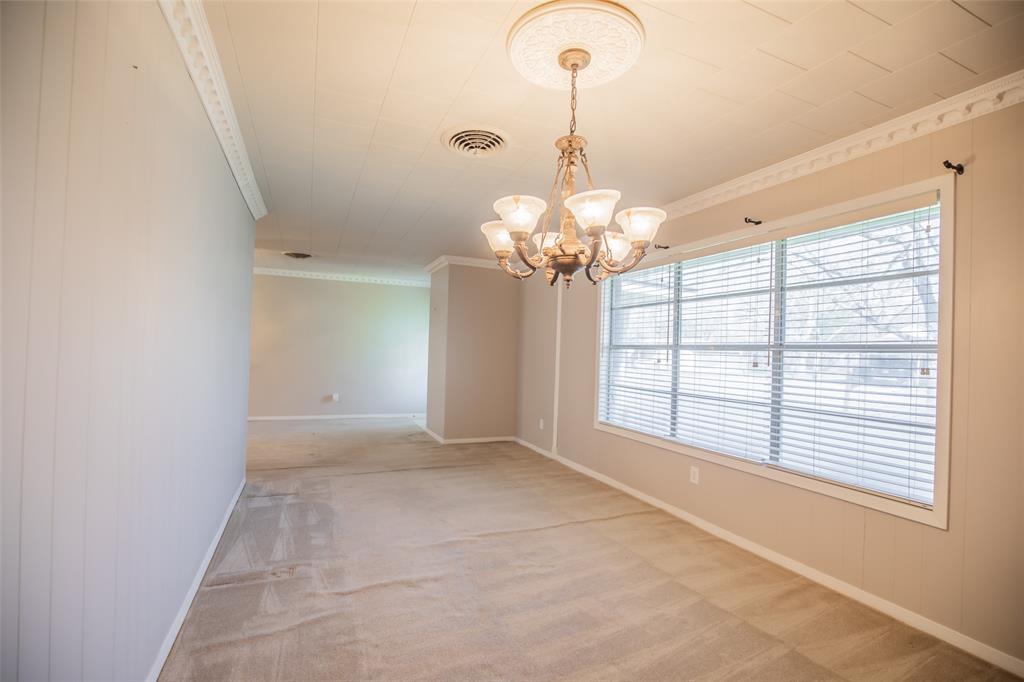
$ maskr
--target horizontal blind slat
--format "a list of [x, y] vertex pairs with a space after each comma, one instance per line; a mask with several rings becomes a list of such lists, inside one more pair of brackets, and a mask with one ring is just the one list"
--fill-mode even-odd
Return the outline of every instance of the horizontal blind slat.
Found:
[[626, 274], [604, 283], [598, 413], [602, 421], [675, 441], [779, 466], [921, 503], [932, 503], [934, 478], [938, 329], [939, 205], [922, 208]]

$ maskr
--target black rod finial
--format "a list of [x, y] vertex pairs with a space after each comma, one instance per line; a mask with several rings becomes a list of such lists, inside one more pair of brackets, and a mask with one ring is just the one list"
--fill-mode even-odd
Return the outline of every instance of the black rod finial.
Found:
[[945, 160], [943, 163], [944, 168], [955, 171], [959, 175], [964, 175], [964, 167], [962, 163], [953, 164], [949, 160]]
[[744, 222], [748, 224], [758, 225], [762, 224], [763, 221], [749, 217], [745, 217]]

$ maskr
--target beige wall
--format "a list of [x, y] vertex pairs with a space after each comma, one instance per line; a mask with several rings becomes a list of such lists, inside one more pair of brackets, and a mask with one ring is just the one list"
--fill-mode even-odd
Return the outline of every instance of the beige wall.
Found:
[[448, 299], [450, 267], [445, 267], [435, 271], [431, 275], [428, 345], [428, 386], [426, 423], [429, 430], [439, 435], [444, 434], [445, 404], [445, 380], [447, 351]]
[[[429, 294], [428, 288], [358, 283], [302, 278], [256, 275], [253, 280], [252, 344], [249, 398], [249, 416], [303, 416], [337, 414], [423, 414], [426, 406], [428, 310]], [[332, 393], [339, 393], [339, 402], [331, 401]]]
[[519, 298], [522, 284], [497, 269], [449, 265], [433, 273], [430, 331], [430, 359], [433, 364], [443, 351], [443, 365], [435, 365], [429, 376], [427, 425], [438, 435], [446, 439], [509, 437], [516, 433]]
[[253, 224], [157, 3], [2, 3], [2, 8], [3, 281], [2, 636], [2, 679], [143, 679], [149, 672], [243, 477]]
[[[968, 171], [957, 179], [951, 475], [949, 531], [944, 531], [593, 429], [598, 294], [594, 287], [576, 286], [563, 297], [558, 442], [559, 454], [691, 513], [732, 532], [1017, 657], [1024, 658], [1024, 370], [1018, 359], [1024, 340], [1024, 106], [1019, 105], [674, 221], [660, 235], [659, 242], [676, 245], [742, 228], [744, 215], [772, 220], [941, 174], [941, 160], [965, 161]], [[533, 386], [542, 381], [542, 370], [526, 364], [524, 382]], [[523, 334], [546, 334], [543, 320], [523, 317], [533, 328]], [[700, 485], [688, 484], [689, 464], [701, 466]]]
[[[555, 367], [556, 340], [554, 331], [559, 299], [565, 290], [563, 286], [549, 287], [541, 272], [522, 282], [519, 319], [517, 397], [517, 436], [546, 450], [551, 449], [554, 423], [554, 399], [552, 380]], [[576, 286], [593, 286], [585, 280], [578, 280]]]

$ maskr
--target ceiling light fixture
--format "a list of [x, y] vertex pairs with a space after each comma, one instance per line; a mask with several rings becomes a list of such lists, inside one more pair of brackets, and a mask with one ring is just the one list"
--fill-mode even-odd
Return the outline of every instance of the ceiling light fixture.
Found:
[[[480, 226], [501, 268], [514, 278], [525, 279], [542, 267], [551, 286], [561, 276], [568, 289], [576, 272], [583, 268], [588, 279], [595, 284], [610, 276], [630, 270], [641, 261], [667, 214], [659, 208], [643, 207], [614, 211], [621, 194], [615, 189], [594, 189], [586, 151], [587, 140], [576, 133], [577, 80], [584, 69], [595, 75], [584, 82], [594, 86], [619, 76], [635, 62], [643, 43], [643, 30], [638, 19], [622, 6], [607, 1], [556, 0], [531, 10], [513, 26], [507, 46], [514, 65], [530, 81], [548, 87], [570, 86], [570, 132], [554, 141], [559, 153], [554, 181], [547, 201], [528, 195], [512, 195], [496, 200], [493, 209], [501, 217]], [[576, 174], [581, 165], [586, 176], [587, 191], [576, 192]], [[509, 263], [514, 252], [528, 269], [519, 271]], [[558, 231], [548, 231], [558, 201]], [[541, 226], [532, 239], [536, 252], [531, 255], [528, 242], [539, 220]], [[607, 230], [613, 215], [622, 232]], [[589, 240], [586, 244], [578, 237], [577, 224]]]

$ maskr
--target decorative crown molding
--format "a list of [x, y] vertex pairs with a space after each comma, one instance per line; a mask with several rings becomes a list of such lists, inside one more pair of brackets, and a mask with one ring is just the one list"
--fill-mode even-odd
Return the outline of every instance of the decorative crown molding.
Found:
[[496, 261], [484, 259], [467, 257], [448, 255], [443, 255], [433, 261], [424, 268], [428, 274], [432, 273], [446, 266], [453, 265], [497, 269]]
[[254, 219], [258, 220], [268, 213], [257, 184], [226, 83], [219, 58], [202, 4], [199, 0], [159, 0], [160, 7], [183, 56], [185, 63], [245, 201]]
[[430, 282], [426, 281], [396, 278], [367, 276], [341, 273], [333, 273], [302, 271], [277, 268], [259, 267], [253, 267], [253, 275], [260, 275], [325, 280], [355, 283], [411, 287], [430, 288]]
[[723, 183], [663, 206], [671, 219], [696, 212], [851, 160], [1019, 103], [1024, 102], [1024, 69], [1014, 73], [860, 132], [851, 135], [808, 152]]

